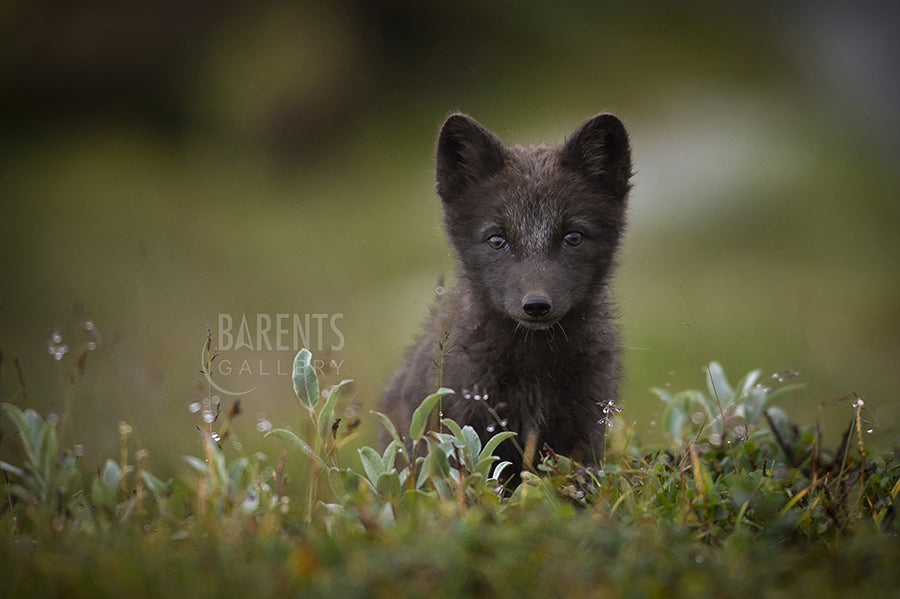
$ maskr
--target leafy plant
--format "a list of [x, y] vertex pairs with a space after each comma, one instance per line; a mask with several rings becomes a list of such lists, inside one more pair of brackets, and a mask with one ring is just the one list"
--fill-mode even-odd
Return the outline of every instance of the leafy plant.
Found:
[[[666, 404], [662, 418], [665, 431], [684, 448], [698, 434], [705, 432], [713, 445], [721, 445], [729, 438], [744, 442], [757, 430], [760, 416], [766, 413], [771, 420], [786, 422], [788, 417], [780, 408], [772, 405], [775, 401], [804, 387], [798, 384], [783, 386], [773, 390], [759, 382], [762, 370], [754, 370], [745, 375], [733, 386], [729, 383], [722, 367], [718, 362], [712, 361], [705, 370], [706, 374], [707, 392], [696, 390], [687, 390], [673, 394], [663, 388], [651, 388], [653, 393]], [[782, 375], [776, 374], [775, 378], [783, 380]]]
[[35, 511], [40, 514], [39, 518], [49, 517], [54, 518], [62, 517], [70, 499], [68, 491], [77, 473], [75, 465], [75, 454], [69, 451], [59, 452], [55, 422], [45, 419], [31, 408], [23, 411], [14, 405], [7, 403], [0, 407], [13, 423], [25, 455], [25, 463], [20, 467], [0, 460], [0, 469], [12, 476], [14, 482], [8, 486], [9, 496], [23, 502], [30, 511]]
[[[491, 454], [501, 442], [513, 436], [510, 432], [498, 433], [483, 446], [472, 426], [461, 427], [448, 418], [441, 421], [453, 434], [427, 431], [428, 419], [442, 398], [453, 390], [442, 388], [426, 397], [412, 414], [408, 440], [403, 439], [387, 416], [379, 412], [372, 412], [387, 429], [391, 440], [382, 453], [367, 445], [358, 449], [361, 468], [345, 467], [338, 462], [338, 451], [354, 438], [353, 434], [338, 438], [340, 421], [333, 416], [339, 393], [352, 382], [346, 379], [331, 389], [321, 404], [318, 376], [312, 364], [310, 351], [303, 349], [295, 357], [293, 372], [294, 391], [301, 405], [308, 413], [315, 435], [313, 446], [292, 431], [282, 428], [269, 431], [267, 435], [284, 440], [302, 451], [311, 461], [314, 474], [307, 501], [307, 517], [311, 519], [316, 503], [332, 516], [365, 524], [358, 507], [365, 506], [365, 512], [377, 514], [376, 520], [382, 524], [392, 522], [398, 505], [415, 501], [417, 495], [429, 495], [442, 500], [475, 501], [499, 487], [498, 476], [508, 464], [501, 464], [490, 473], [490, 467], [498, 459]], [[320, 496], [319, 481], [324, 474], [329, 484], [332, 498], [337, 501], [327, 502]]]
[[402, 436], [384, 414], [373, 413], [390, 435], [387, 448], [350, 447], [357, 428], [335, 416], [349, 380], [322, 391], [309, 351], [302, 350], [295, 360], [294, 389], [303, 417], [297, 432], [282, 427], [268, 433], [299, 449], [312, 468], [296, 492], [307, 500], [291, 501], [284, 478], [285, 453], [273, 468], [260, 453], [246, 454], [223, 442], [240, 410], [236, 404], [224, 414], [203, 415], [200, 455], [183, 457], [189, 472], [164, 483], [147, 469], [147, 451], [130, 452], [131, 427], [120, 422], [120, 456], [105, 460], [89, 479], [82, 475], [73, 453], [56, 446], [56, 421], [6, 403], [2, 409], [15, 428], [5, 441], [19, 441], [22, 459], [0, 463], [3, 480], [0, 514], [0, 588], [10, 596], [49, 596], [67, 591], [94, 596], [182, 592], [194, 596], [240, 595], [393, 596], [553, 595], [562, 587], [573, 593], [615, 596], [742, 596], [771, 589], [798, 594], [875, 594], [900, 582], [895, 565], [900, 556], [896, 512], [900, 504], [900, 451], [873, 452], [865, 443], [865, 401], [853, 393], [849, 397], [851, 420], [837, 449], [825, 450], [817, 426], [792, 426], [773, 403], [797, 385], [765, 389], [756, 370], [731, 386], [717, 363], [707, 368], [707, 391], [662, 392], [673, 443], [660, 448], [614, 447], [603, 464], [585, 466], [544, 446], [535, 472], [522, 472], [519, 487], [498, 492], [509, 466], [491, 454], [513, 434], [502, 432], [483, 442], [473, 429], [446, 418], [436, 423], [433, 412], [447, 388], [425, 397]]

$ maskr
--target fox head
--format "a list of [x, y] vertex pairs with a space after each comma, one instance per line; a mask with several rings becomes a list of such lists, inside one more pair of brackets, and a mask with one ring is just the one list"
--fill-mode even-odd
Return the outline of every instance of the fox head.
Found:
[[571, 314], [591, 309], [603, 294], [625, 223], [625, 212], [631, 172], [630, 146], [624, 126], [617, 117], [603, 112], [583, 122], [560, 147], [505, 147], [498, 137], [466, 114], [453, 114], [445, 121], [438, 137], [436, 163], [436, 188], [442, 200], [446, 230], [462, 264], [461, 276], [467, 280], [475, 294], [495, 310], [529, 329], [547, 329]]

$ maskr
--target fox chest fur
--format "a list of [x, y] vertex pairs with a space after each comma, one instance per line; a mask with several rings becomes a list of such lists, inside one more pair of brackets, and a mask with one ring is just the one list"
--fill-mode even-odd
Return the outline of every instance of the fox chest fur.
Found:
[[[422, 335], [384, 393], [384, 408], [402, 431], [407, 430], [411, 412], [439, 384], [456, 392], [443, 400], [444, 415], [471, 426], [485, 439], [498, 430], [514, 430], [523, 441], [530, 437], [560, 453], [593, 462], [603, 458], [606, 411], [616, 398], [620, 351], [608, 286], [624, 224], [631, 167], [629, 141], [620, 120], [604, 113], [586, 121], [559, 147], [507, 147], [492, 133], [466, 115], [454, 114], [445, 121], [438, 139], [436, 180], [443, 207], [445, 226], [459, 261], [456, 286], [435, 309]], [[497, 453], [521, 468], [522, 455], [505, 442]]]

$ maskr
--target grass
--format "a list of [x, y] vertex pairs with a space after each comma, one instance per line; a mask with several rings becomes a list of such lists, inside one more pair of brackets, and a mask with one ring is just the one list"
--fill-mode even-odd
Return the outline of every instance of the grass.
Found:
[[[867, 445], [866, 403], [855, 394], [843, 399], [849, 424], [836, 449], [824, 448], [817, 425], [798, 428], [777, 404], [798, 388], [788, 372], [766, 380], [755, 370], [732, 385], [717, 362], [707, 365], [705, 390], [652, 390], [662, 401], [661, 421], [670, 441], [657, 447], [638, 447], [618, 417], [612, 420], [618, 440], [601, 466], [588, 468], [544, 447], [536, 467], [521, 474], [521, 485], [509, 489], [507, 468], [490, 454], [513, 434], [502, 430], [483, 444], [473, 429], [445, 419], [430, 432], [427, 424], [446, 389], [427, 397], [413, 416], [410, 431], [400, 431], [375, 412], [393, 439], [383, 451], [361, 443], [356, 423], [335, 417], [349, 380], [321, 388], [309, 351], [303, 349], [294, 360], [293, 381], [301, 416], [297, 427], [266, 428], [265, 435], [282, 441], [284, 450], [276, 461], [246, 450], [239, 452], [224, 442], [241, 406], [200, 405], [197, 433], [202, 441], [200, 455], [184, 457], [184, 473], [165, 481], [151, 473], [146, 449], [136, 448], [132, 426], [119, 424], [120, 452], [94, 473], [84, 471], [75, 450], [58, 446], [57, 430], [66, 415], [43, 416], [25, 407], [22, 392], [1, 408], [14, 431], [3, 438], [3, 479], [0, 521], [0, 588], [5, 596], [271, 596], [289, 594], [319, 596], [604, 596], [619, 597], [857, 595], [864, 593], [897, 594], [899, 547], [895, 512], [900, 492], [900, 457], [896, 450], [876, 454]], [[303, 480], [288, 480], [286, 463], [308, 464]], [[219, 357], [207, 343], [207, 369]]]

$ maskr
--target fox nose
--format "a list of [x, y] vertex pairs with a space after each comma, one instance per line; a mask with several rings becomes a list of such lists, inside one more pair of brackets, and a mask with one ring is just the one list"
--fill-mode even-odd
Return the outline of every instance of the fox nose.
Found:
[[552, 306], [549, 298], [539, 295], [532, 296], [528, 296], [523, 300], [522, 307], [525, 313], [529, 316], [539, 318], [547, 315], [550, 311]]

